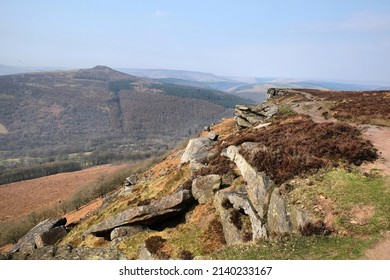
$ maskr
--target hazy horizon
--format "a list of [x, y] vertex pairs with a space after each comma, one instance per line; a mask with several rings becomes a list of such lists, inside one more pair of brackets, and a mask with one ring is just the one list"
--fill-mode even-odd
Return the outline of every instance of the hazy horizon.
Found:
[[0, 34], [2, 41], [0, 48], [0, 64], [15, 67], [39, 67], [76, 69], [105, 65], [115, 69], [127, 68], [181, 70], [211, 73], [222, 76], [253, 77], [271, 77], [293, 79], [314, 79], [348, 81], [371, 81], [390, 82], [390, 76], [387, 67], [390, 63], [390, 2], [377, 0], [371, 1], [294, 1], [209, 1], [201, 4], [197, 1], [65, 1], [61, 2], [16, 0], [0, 3], [3, 15], [0, 19]]

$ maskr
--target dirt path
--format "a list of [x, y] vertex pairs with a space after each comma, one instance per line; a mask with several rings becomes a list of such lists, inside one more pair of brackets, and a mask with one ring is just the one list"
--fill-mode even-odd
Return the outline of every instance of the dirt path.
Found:
[[[378, 169], [382, 171], [384, 175], [390, 177], [390, 127], [381, 127], [373, 125], [361, 125], [357, 127], [363, 132], [363, 137], [371, 141], [378, 150], [380, 157], [378, 160], [373, 163], [366, 163], [361, 167], [365, 170]], [[333, 118], [325, 118], [323, 114], [326, 110], [326, 103], [320, 101], [308, 93], [303, 93], [307, 99], [312, 100], [299, 103], [299, 105], [293, 109], [298, 113], [301, 114], [309, 115], [313, 121], [318, 123], [331, 122], [337, 122], [337, 120]], [[390, 231], [384, 234], [384, 238], [372, 248], [368, 250], [363, 254], [362, 259], [369, 260], [390, 260]]]

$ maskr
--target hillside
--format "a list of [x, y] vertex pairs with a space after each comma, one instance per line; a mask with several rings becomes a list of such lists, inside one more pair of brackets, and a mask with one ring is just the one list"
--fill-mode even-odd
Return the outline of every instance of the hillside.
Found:
[[125, 68], [120, 70], [126, 73], [139, 77], [155, 79], [164, 82], [180, 85], [192, 86], [202, 88], [219, 90], [224, 91], [237, 96], [250, 99], [258, 103], [264, 101], [266, 98], [268, 88], [306, 88], [317, 89], [340, 90], [377, 90], [389, 88], [389, 84], [385, 82], [364, 82], [360, 81], [356, 82], [346, 81], [319, 80], [313, 79], [285, 79], [269, 77], [268, 78], [250, 77], [227, 77], [208, 73], [180, 70], [154, 69], [139, 69]]
[[[67, 225], [65, 219], [52, 219], [41, 223], [15, 245], [12, 253], [3, 255], [3, 258], [24, 259], [191, 259], [344, 259], [367, 258], [366, 251], [390, 231], [390, 212], [389, 155], [390, 145], [381, 138], [390, 136], [389, 120], [389, 91], [363, 92], [338, 92], [301, 89], [269, 89], [267, 102], [254, 106], [236, 105], [235, 117], [218, 122], [189, 142], [186, 148], [173, 152], [162, 161], [126, 179], [127, 183], [106, 197], [101, 207], [75, 224]], [[387, 246], [385, 241], [377, 246]], [[37, 233], [40, 239], [31, 237]], [[49, 245], [58, 241], [55, 247]]]
[[[247, 101], [218, 91], [171, 85], [155, 81], [142, 79], [116, 71], [105, 66], [97, 66], [91, 69], [84, 69], [71, 71], [47, 72], [0, 76], [0, 174], [14, 168], [49, 162], [62, 162], [67, 161], [76, 162], [84, 166], [102, 164], [116, 160], [127, 160], [145, 158], [153, 154], [158, 154], [175, 146], [180, 141], [194, 134], [206, 125], [229, 115], [236, 102], [249, 102]], [[17, 174], [12, 177], [21, 177]], [[24, 170], [24, 174], [29, 172]]]

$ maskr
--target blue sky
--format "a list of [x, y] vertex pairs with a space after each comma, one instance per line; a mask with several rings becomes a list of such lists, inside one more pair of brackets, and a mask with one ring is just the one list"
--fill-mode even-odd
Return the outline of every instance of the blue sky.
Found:
[[0, 64], [14, 66], [35, 66], [81, 68], [105, 65], [116, 68], [152, 68], [177, 69], [210, 72], [221, 75], [291, 78], [312, 78], [363, 81], [390, 81], [390, 1], [331, 0], [323, 1], [286, 0], [194, 1], [190, 0], [152, 1], [145, 0], [121, 1], [73, 1], [42, 1], [0, 0]]

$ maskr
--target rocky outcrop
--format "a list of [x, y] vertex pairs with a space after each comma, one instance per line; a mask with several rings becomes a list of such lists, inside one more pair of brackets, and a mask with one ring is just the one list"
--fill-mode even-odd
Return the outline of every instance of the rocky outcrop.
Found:
[[268, 205], [268, 200], [269, 192], [274, 185], [273, 181], [269, 177], [256, 171], [245, 159], [239, 152], [239, 148], [235, 146], [231, 146], [227, 149], [226, 153], [230, 160], [234, 162], [239, 169], [243, 177], [247, 184], [246, 190], [249, 198], [255, 209], [260, 218], [263, 219], [265, 216]]
[[235, 120], [238, 126], [242, 128], [248, 128], [260, 123], [261, 123], [270, 118], [278, 112], [278, 108], [276, 105], [264, 103], [256, 106], [249, 106], [237, 105], [235, 108]]
[[192, 187], [192, 193], [194, 197], [200, 204], [204, 204], [209, 201], [213, 201], [214, 193], [220, 188], [221, 182], [222, 179], [220, 175], [214, 174], [211, 175], [203, 176], [197, 178], [193, 180]]
[[12, 251], [13, 252], [21, 251], [26, 252], [34, 250], [37, 246], [35, 238], [36, 234], [38, 236], [37, 239], [39, 243], [39, 246], [46, 243], [46, 241], [51, 241], [48, 243], [54, 243], [64, 236], [65, 233], [63, 229], [57, 230], [52, 230], [65, 225], [67, 220], [63, 217], [57, 218], [47, 219], [43, 221], [38, 224], [16, 243]]
[[180, 214], [193, 200], [193, 198], [190, 191], [184, 189], [158, 200], [155, 200], [146, 205], [139, 206], [128, 209], [114, 216], [110, 217], [104, 221], [98, 224], [93, 226], [83, 234], [85, 236], [89, 234], [102, 235], [109, 233], [115, 228], [126, 225], [138, 224], [145, 225], [149, 225], [154, 223], [158, 220], [161, 221], [167, 218]]
[[188, 144], [181, 158], [181, 163], [185, 163], [189, 162], [193, 160], [200, 161], [206, 158], [212, 154], [211, 152], [207, 151], [207, 148], [211, 146], [213, 143], [213, 141], [206, 137], [201, 137], [199, 138], [191, 139]]
[[286, 88], [269, 88], [267, 91], [267, 100], [278, 97], [288, 94], [291, 90], [292, 89]]

